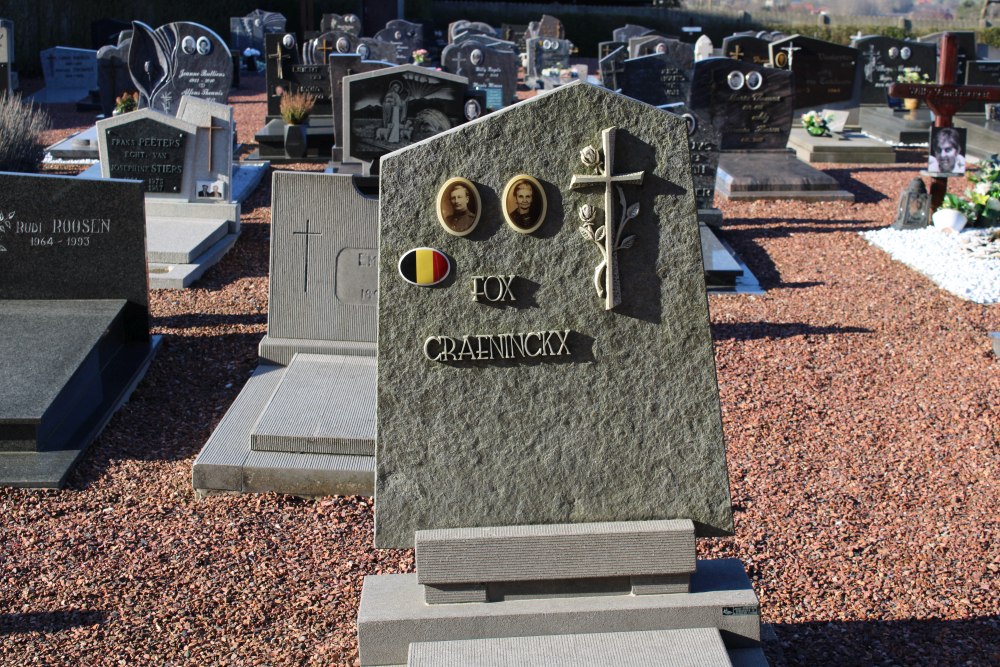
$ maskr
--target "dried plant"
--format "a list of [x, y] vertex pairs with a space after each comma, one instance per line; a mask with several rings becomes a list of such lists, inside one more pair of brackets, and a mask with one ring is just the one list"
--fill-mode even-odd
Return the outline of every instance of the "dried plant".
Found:
[[22, 103], [20, 94], [0, 94], [0, 171], [25, 172], [35, 171], [42, 157], [41, 134], [51, 127], [51, 120], [48, 114], [33, 102]]
[[312, 110], [316, 100], [314, 96], [308, 93], [302, 92], [290, 92], [286, 91], [281, 94], [280, 107], [280, 114], [287, 125], [298, 125], [304, 123]]
[[123, 94], [115, 99], [115, 107], [114, 111], [120, 114], [130, 112], [135, 110], [138, 108], [139, 96], [139, 92], [128, 93], [130, 92], [124, 92]]

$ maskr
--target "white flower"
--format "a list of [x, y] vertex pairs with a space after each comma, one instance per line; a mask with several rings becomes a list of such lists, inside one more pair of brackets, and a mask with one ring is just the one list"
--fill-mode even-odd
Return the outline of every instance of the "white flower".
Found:
[[989, 194], [991, 188], [990, 183], [984, 182], [978, 182], [975, 187], [975, 192], [981, 195], [985, 195]]

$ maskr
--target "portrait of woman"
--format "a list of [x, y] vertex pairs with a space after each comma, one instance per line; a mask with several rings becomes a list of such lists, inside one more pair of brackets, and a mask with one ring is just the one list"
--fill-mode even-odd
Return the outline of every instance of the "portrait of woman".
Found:
[[934, 127], [931, 131], [931, 151], [928, 162], [928, 172], [935, 173], [964, 174], [966, 170], [965, 149], [965, 130], [951, 127], [942, 128]]
[[465, 236], [472, 232], [478, 223], [481, 213], [481, 200], [477, 189], [469, 180], [457, 177], [446, 181], [439, 191], [437, 201], [437, 213], [440, 224], [450, 234], [457, 236]]
[[510, 227], [519, 233], [525, 234], [533, 232], [539, 228], [544, 222], [547, 206], [547, 202], [544, 191], [539, 181], [528, 175], [520, 174], [511, 179], [505, 187], [502, 198], [504, 217]]

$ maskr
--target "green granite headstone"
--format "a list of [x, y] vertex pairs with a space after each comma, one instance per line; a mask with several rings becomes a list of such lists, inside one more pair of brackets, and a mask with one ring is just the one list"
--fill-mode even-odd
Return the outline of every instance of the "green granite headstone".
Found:
[[[723, 535], [733, 531], [725, 453], [685, 120], [605, 89], [581, 83], [569, 85], [382, 157], [380, 207], [376, 546], [411, 547], [416, 529], [683, 518], [693, 520], [699, 535]], [[427, 288], [402, 279], [397, 265], [401, 257], [416, 248], [438, 249], [450, 259], [450, 274]], [[449, 180], [461, 177], [477, 192], [478, 220], [470, 234], [449, 233], [440, 219], [451, 214]], [[437, 278], [437, 255], [425, 251], [425, 277]]]

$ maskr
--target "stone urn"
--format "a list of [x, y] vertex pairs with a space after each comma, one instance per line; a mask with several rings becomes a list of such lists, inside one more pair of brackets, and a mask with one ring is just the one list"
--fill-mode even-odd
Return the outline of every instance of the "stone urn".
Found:
[[286, 123], [284, 127], [284, 147], [286, 155], [291, 158], [305, 158], [307, 150], [308, 123], [294, 124], [288, 124]]
[[948, 231], [956, 233], [960, 232], [965, 226], [967, 222], [966, 216], [958, 210], [946, 208], [939, 208], [932, 216], [932, 221], [935, 228], [944, 231]]

